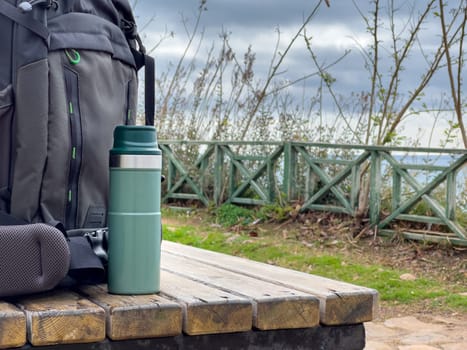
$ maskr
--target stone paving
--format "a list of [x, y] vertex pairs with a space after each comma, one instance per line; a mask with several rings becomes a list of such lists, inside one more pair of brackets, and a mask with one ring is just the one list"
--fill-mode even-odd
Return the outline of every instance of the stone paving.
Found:
[[366, 334], [366, 345], [365, 350], [467, 350], [467, 324], [466, 320], [433, 316], [428, 318], [424, 317], [422, 322], [419, 317], [413, 316], [407, 316], [388, 319], [383, 321], [378, 321], [370, 322], [365, 324]]

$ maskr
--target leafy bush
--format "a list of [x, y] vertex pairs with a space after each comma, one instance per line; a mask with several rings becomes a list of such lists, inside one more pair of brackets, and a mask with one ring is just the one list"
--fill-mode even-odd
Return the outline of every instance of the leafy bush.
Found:
[[261, 206], [258, 211], [256, 215], [259, 219], [262, 219], [266, 221], [283, 221], [289, 219], [293, 210], [294, 210], [292, 206], [288, 205], [270, 204], [266, 204], [268, 205]]
[[248, 224], [253, 219], [254, 215], [252, 210], [242, 207], [231, 204], [224, 204], [217, 209], [216, 214], [217, 222], [221, 225], [227, 227], [233, 226], [239, 224]]

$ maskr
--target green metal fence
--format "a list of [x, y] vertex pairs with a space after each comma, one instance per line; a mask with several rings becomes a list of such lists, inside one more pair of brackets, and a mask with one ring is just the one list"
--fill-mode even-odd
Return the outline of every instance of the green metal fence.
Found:
[[212, 142], [190, 141], [160, 141], [166, 180], [163, 192], [163, 202], [196, 202], [202, 205], [229, 203], [244, 205], [263, 205], [273, 203], [299, 203], [302, 211], [326, 211], [346, 214], [354, 217], [363, 213], [378, 233], [388, 235], [398, 234], [407, 238], [440, 242], [447, 241], [453, 244], [467, 246], [466, 222], [467, 218], [467, 150], [451, 149], [383, 147], [292, 142]]

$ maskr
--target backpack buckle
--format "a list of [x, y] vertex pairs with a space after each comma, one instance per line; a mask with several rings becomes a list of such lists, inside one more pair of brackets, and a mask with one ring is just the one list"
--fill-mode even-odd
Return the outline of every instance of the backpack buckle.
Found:
[[108, 228], [101, 228], [103, 229], [98, 229], [94, 231], [86, 232], [84, 235], [89, 241], [94, 252], [102, 261], [107, 261], [108, 257], [107, 252], [107, 246]]

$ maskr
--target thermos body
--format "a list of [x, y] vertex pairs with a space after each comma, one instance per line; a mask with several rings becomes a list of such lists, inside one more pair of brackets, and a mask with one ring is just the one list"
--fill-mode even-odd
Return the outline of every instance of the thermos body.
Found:
[[108, 224], [109, 228], [108, 251], [108, 286], [109, 292], [117, 294], [147, 294], [159, 292], [160, 288], [160, 268], [161, 220], [160, 205], [162, 156], [160, 151], [157, 147], [154, 128], [145, 126], [118, 126], [114, 134], [114, 147], [110, 152]]

